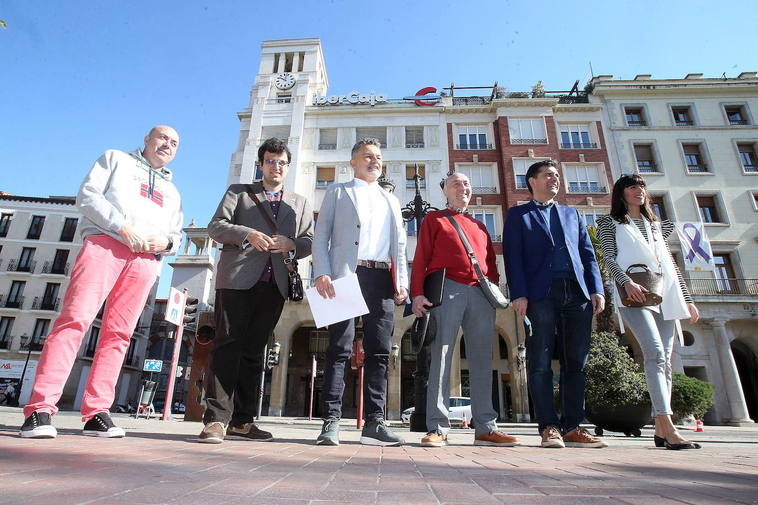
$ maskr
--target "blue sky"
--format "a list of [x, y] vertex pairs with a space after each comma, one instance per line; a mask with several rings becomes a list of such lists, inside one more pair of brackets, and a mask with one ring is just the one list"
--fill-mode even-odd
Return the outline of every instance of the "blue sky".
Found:
[[[755, 0], [715, 2], [681, 1], [536, 2], [532, 1], [425, 2], [371, 1], [274, 2], [231, 0], [100, 1], [0, 0], [0, 16], [9, 26], [0, 32], [0, 190], [28, 196], [73, 195], [92, 162], [107, 148], [134, 150], [152, 125], [166, 123], [178, 129], [183, 143], [172, 165], [176, 184], [183, 196], [186, 219], [206, 224], [223, 193], [230, 159], [240, 130], [236, 113], [247, 106], [250, 86], [257, 70], [260, 43], [265, 40], [317, 37], [322, 40], [331, 93], [377, 90], [393, 97], [408, 95], [423, 87], [492, 85], [496, 81], [514, 91], [527, 90], [540, 79], [548, 90], [568, 89], [578, 78], [583, 86], [590, 77], [590, 61], [595, 73], [627, 78], [649, 72], [654, 78], [679, 77], [694, 71], [709, 77], [758, 70], [758, 33], [754, 25], [758, 10]], [[165, 266], [159, 294], [165, 294], [171, 268]]]

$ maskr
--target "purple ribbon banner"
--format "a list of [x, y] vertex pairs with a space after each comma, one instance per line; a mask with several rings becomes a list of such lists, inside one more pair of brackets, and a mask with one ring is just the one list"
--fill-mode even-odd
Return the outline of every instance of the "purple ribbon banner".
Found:
[[[692, 262], [695, 260], [696, 256], [700, 256], [706, 263], [711, 263], [712, 259], [709, 253], [702, 247], [703, 239], [702, 235], [698, 227], [691, 223], [685, 223], [682, 227], [682, 234], [687, 240], [689, 248], [689, 252], [686, 257], [687, 261]], [[689, 230], [693, 230], [694, 234], [690, 235]]]

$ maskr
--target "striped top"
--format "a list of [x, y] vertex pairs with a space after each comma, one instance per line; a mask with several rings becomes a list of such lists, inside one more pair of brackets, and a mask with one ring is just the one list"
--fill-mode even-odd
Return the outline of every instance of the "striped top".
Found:
[[[600, 217], [596, 220], [598, 235], [603, 252], [605, 264], [610, 274], [616, 282], [623, 286], [627, 282], [631, 280], [616, 261], [618, 251], [616, 242], [615, 229], [613, 218], [609, 215], [605, 215]], [[677, 274], [679, 285], [686, 303], [694, 303], [680, 271], [672, 255], [672, 261]], [[666, 241], [675, 228], [672, 222], [668, 220], [661, 220], [661, 226], [662, 232], [667, 251], [671, 255], [670, 247]], [[644, 225], [643, 218], [636, 219], [630, 218], [640, 231], [645, 240], [649, 242], [646, 229]]]

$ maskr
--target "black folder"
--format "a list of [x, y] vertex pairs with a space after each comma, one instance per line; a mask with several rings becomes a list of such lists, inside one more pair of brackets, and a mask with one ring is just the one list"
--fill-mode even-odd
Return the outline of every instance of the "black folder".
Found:
[[432, 307], [436, 307], [441, 305], [443, 300], [443, 291], [446, 269], [444, 268], [427, 275], [424, 280], [424, 296], [432, 303]]

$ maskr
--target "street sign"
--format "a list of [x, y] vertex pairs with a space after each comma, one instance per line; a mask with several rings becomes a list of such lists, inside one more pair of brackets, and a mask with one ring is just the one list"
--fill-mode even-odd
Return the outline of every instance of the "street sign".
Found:
[[170, 290], [166, 307], [165, 320], [177, 326], [182, 325], [184, 302], [186, 295], [182, 292], [172, 287]]
[[143, 371], [154, 372], [161, 372], [162, 370], [163, 360], [157, 360], [145, 359], [143, 367]]

